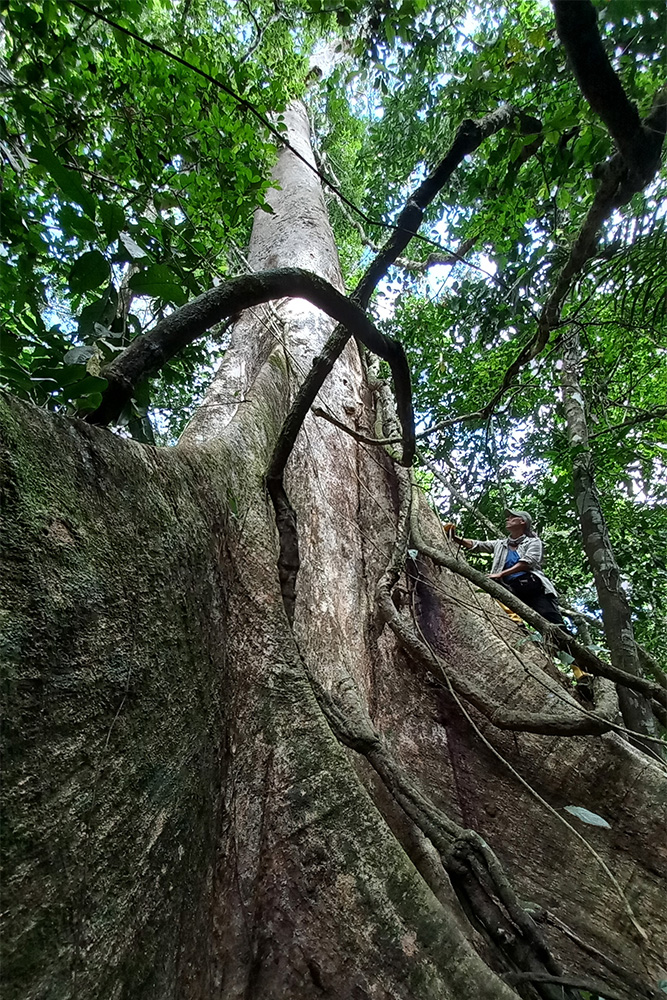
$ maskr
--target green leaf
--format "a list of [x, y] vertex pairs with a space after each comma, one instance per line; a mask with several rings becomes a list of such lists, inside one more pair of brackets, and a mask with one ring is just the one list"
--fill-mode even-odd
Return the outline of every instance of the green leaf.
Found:
[[59, 214], [59, 218], [60, 224], [66, 234], [73, 233], [85, 240], [91, 242], [97, 239], [97, 230], [93, 222], [86, 216], [80, 216], [72, 206], [68, 204], [62, 207]]
[[101, 297], [82, 309], [78, 317], [78, 336], [82, 339], [87, 339], [97, 332], [98, 325], [105, 329], [111, 324], [116, 314], [118, 299], [118, 294], [114, 286], [110, 284]]
[[560, 662], [567, 666], [574, 662], [574, 657], [570, 654], [562, 650], [557, 652], [557, 656]]
[[107, 383], [106, 379], [87, 374], [79, 381], [70, 385], [64, 392], [65, 398], [72, 400], [77, 400], [87, 396], [101, 393], [107, 387]]
[[182, 306], [187, 300], [187, 296], [181, 286], [177, 284], [170, 269], [161, 264], [154, 264], [133, 276], [129, 283], [132, 290], [139, 294], [161, 299]]
[[44, 147], [37, 146], [32, 148], [32, 155], [40, 165], [44, 167], [65, 196], [78, 204], [89, 217], [94, 220], [96, 212], [96, 200], [84, 187], [78, 174], [70, 170], [56, 157], [54, 153]]
[[96, 392], [76, 398], [76, 405], [77, 411], [81, 413], [94, 411], [102, 404], [102, 392]]
[[557, 201], [558, 207], [563, 209], [568, 207], [571, 202], [571, 196], [570, 191], [564, 188], [559, 188], [557, 195]]
[[125, 250], [128, 255], [121, 254], [119, 259], [133, 262], [138, 261], [148, 256], [145, 250], [139, 246], [129, 233], [121, 231], [119, 235], [120, 250]]
[[110, 243], [115, 241], [125, 226], [125, 215], [122, 208], [119, 205], [102, 202], [99, 205], [99, 211], [100, 217], [105, 234]]
[[148, 380], [146, 380], [136, 386], [133, 392], [133, 397], [132, 397], [138, 406], [146, 408], [150, 405], [150, 400], [151, 396], [150, 391], [150, 384]]
[[30, 389], [31, 383], [30, 373], [22, 366], [11, 358], [7, 357], [3, 357], [0, 367], [0, 384], [4, 382], [24, 390]]
[[86, 371], [85, 364], [81, 363], [71, 363], [73, 364], [62, 366], [45, 365], [36, 367], [32, 372], [33, 379], [44, 381], [53, 381], [57, 387], [61, 389], [79, 382], [86, 376]]
[[96, 347], [92, 346], [86, 346], [76, 347], [66, 352], [63, 358], [64, 365], [85, 364], [96, 352]]
[[14, 359], [18, 358], [21, 355], [23, 342], [11, 331], [2, 331], [2, 356]]
[[109, 263], [97, 249], [84, 254], [76, 260], [69, 273], [69, 286], [72, 293], [77, 294], [94, 289], [109, 281], [110, 275]]

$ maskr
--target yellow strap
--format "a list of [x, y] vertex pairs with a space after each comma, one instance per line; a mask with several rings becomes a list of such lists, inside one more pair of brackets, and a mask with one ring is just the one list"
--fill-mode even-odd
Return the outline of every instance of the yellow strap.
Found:
[[506, 614], [515, 622], [521, 624], [523, 623], [523, 619], [517, 614], [507, 607], [501, 601], [497, 600], [497, 602]]
[[[520, 624], [524, 624], [523, 619], [500, 601], [500, 600], [495, 599], [504, 612], [515, 622]], [[592, 677], [593, 675], [581, 670], [575, 663], [571, 663], [571, 668], [573, 672], [575, 680], [577, 682], [584, 678]]]

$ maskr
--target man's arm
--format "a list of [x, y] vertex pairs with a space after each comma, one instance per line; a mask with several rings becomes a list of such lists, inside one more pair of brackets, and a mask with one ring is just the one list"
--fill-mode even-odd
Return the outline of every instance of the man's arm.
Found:
[[539, 538], [535, 537], [528, 539], [523, 545], [522, 559], [527, 563], [529, 570], [540, 569], [542, 564], [543, 554], [543, 543]]
[[499, 580], [507, 576], [522, 572], [527, 572], [531, 570], [531, 564], [524, 560], [520, 560], [510, 567], [494, 574], [490, 574], [490, 579], [494, 579]]
[[455, 534], [455, 525], [452, 523], [447, 523], [443, 525], [443, 530], [449, 539], [453, 541], [460, 546], [470, 549], [474, 548], [480, 551], [487, 552], [494, 552], [495, 543], [491, 541], [468, 539], [460, 537]]
[[472, 549], [474, 544], [474, 540], [462, 538], [458, 536], [452, 531], [449, 536], [455, 543], [468, 549]]

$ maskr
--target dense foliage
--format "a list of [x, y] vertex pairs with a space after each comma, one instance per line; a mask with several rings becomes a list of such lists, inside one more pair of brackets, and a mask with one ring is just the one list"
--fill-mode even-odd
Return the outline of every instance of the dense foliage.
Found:
[[[386, 329], [404, 342], [411, 362], [420, 431], [447, 418], [479, 410], [491, 398], [516, 350], [534, 334], [536, 317], [597, 190], [596, 168], [613, 150], [608, 133], [582, 96], [556, 37], [551, 7], [537, 0], [479, 5], [425, 0], [249, 3], [218, 0], [114, 0], [87, 10], [69, 0], [2, 0], [0, 148], [4, 162], [2, 197], [2, 379], [8, 390], [49, 409], [82, 413], [99, 405], [103, 365], [165, 313], [230, 274], [242, 272], [253, 210], [262, 210], [275, 143], [267, 123], [280, 130], [280, 112], [291, 97], [308, 94], [321, 173], [334, 185], [326, 190], [347, 281], [352, 286], [415, 184], [443, 157], [460, 123], [510, 103], [542, 124], [540, 130], [502, 129], [462, 163], [430, 210], [422, 241], [413, 240], [407, 268], [394, 268], [374, 306]], [[462, 421], [423, 439], [423, 446], [470, 505], [498, 523], [506, 502], [533, 510], [550, 552], [549, 570], [571, 604], [598, 613], [571, 497], [571, 462], [560, 399], [560, 347], [572, 329], [583, 341], [582, 373], [597, 480], [617, 557], [627, 578], [640, 641], [659, 654], [667, 615], [666, 330], [664, 175], [612, 218], [601, 237], [600, 249], [566, 300], [563, 322], [540, 357], [524, 369], [488, 421]], [[599, 4], [601, 35], [627, 92], [645, 114], [659, 85], [667, 11], [662, 3], [611, 0]], [[188, 350], [139, 391], [120, 423], [141, 440], [172, 441], [196, 403], [225, 341], [223, 331]], [[439, 501], [446, 515], [458, 515], [468, 536], [484, 530], [445, 486]], [[460, 248], [465, 260], [426, 267], [430, 253]], [[323, 70], [310, 71], [310, 54]]]
[[[287, 10], [254, 39], [247, 11], [235, 12], [235, 5], [124, 2], [106, 5], [103, 11], [121, 27], [156, 40], [207, 74], [209, 79], [68, 3], [11, 1], [2, 5], [5, 20], [2, 149], [7, 165], [2, 201], [4, 254], [2, 278], [4, 378], [11, 389], [41, 405], [84, 411], [99, 404], [99, 368], [167, 310], [188, 300], [240, 266], [233, 253], [247, 242], [254, 207], [262, 204], [275, 145], [250, 110], [279, 112], [294, 93], [302, 60], [293, 51]], [[207, 347], [195, 347], [166, 371], [161, 382], [179, 391], [209, 359]], [[147, 385], [122, 422], [145, 415], [152, 397]], [[153, 400], [172, 406], [159, 386]]]

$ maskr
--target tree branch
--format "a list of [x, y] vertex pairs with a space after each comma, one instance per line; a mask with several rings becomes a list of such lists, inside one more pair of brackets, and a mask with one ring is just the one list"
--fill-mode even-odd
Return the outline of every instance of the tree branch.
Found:
[[[430, 254], [425, 261], [415, 261], [398, 257], [394, 263], [403, 269], [423, 274], [428, 268], [437, 264], [442, 265], [453, 265], [460, 262], [473, 267], [477, 266], [465, 259], [465, 255], [474, 245], [478, 238], [474, 237], [461, 242], [456, 250], [445, 247], [438, 251]], [[349, 210], [344, 202], [338, 199], [335, 190], [334, 195], [337, 199], [340, 211], [348, 222], [357, 232], [362, 243], [376, 254], [381, 253], [381, 246], [369, 237], [362, 225]], [[337, 187], [342, 187], [328, 157], [321, 151], [319, 155], [320, 164], [329, 174]]]
[[417, 457], [459, 502], [473, 517], [496, 537], [501, 537], [502, 533], [484, 514], [473, 506], [462, 493], [460, 493], [447, 477], [438, 469], [436, 465], [427, 458], [422, 451], [417, 450]]
[[[337, 348], [343, 339], [345, 344], [349, 338], [348, 328], [339, 325], [327, 342], [322, 352], [314, 361], [300, 388], [296, 401], [282, 425], [267, 471], [267, 481], [281, 478], [305, 416], [340, 354]], [[359, 337], [361, 341], [375, 353], [389, 362], [394, 378], [397, 407], [403, 433], [403, 452], [400, 463], [408, 467], [414, 459], [415, 443], [414, 416], [410, 383], [410, 374], [405, 353], [399, 343], [383, 336], [361, 310], [360, 315], [364, 316], [368, 325], [385, 343], [376, 341], [376, 345], [383, 353]], [[308, 406], [304, 414], [301, 409], [307, 400]], [[353, 305], [352, 300], [343, 298], [347, 302]], [[297, 400], [301, 405], [296, 407]]]
[[473, 237], [462, 241], [454, 252], [433, 252], [423, 261], [415, 261], [400, 257], [396, 258], [395, 265], [416, 273], [424, 273], [433, 266], [452, 266], [458, 263], [471, 264], [464, 257], [473, 247], [477, 238]]
[[[312, 411], [315, 415], [325, 419], [360, 442], [374, 446], [384, 446], [401, 443], [402, 437], [377, 438], [359, 432], [340, 421], [319, 407], [313, 407]], [[450, 418], [431, 428], [415, 435], [416, 440], [425, 437], [446, 426], [450, 426], [471, 419], [479, 419], [481, 415], [480, 411], [456, 417]], [[427, 464], [429, 463], [420, 455], [420, 459]]]
[[447, 418], [421, 432], [416, 436], [419, 438], [425, 438], [448, 427], [467, 420], [485, 420], [485, 413], [482, 411], [475, 411], [456, 417]]
[[[411, 196], [393, 228], [394, 232], [377, 258], [372, 262], [350, 297], [353, 302], [365, 309], [378, 283], [416, 233], [426, 208], [444, 185], [463, 158], [479, 146], [484, 139], [519, 119], [522, 129], [528, 133], [541, 130], [541, 125], [537, 120], [510, 106], [504, 106], [479, 121], [467, 120], [462, 123], [446, 156]], [[302, 424], [320, 389], [349, 340], [349, 331], [339, 325], [332, 333], [301, 384], [281, 430], [270, 464], [268, 476], [272, 478], [280, 477]], [[401, 412], [402, 401], [397, 395], [397, 404], [402, 425], [407, 414]]]
[[[606, 719], [589, 714], [541, 713], [511, 709], [484, 693], [480, 689], [463, 678], [460, 674], [451, 675], [447, 671], [446, 675], [454, 690], [485, 717], [495, 727], [502, 730], [554, 736], [599, 735], [613, 728]], [[441, 681], [445, 668], [441, 660], [416, 634], [414, 630], [398, 612], [391, 598], [391, 591], [394, 581], [385, 574], [377, 584], [376, 593], [379, 613], [413, 661], [425, 668], [436, 680]]]
[[250, 17], [254, 23], [256, 32], [256, 38], [244, 54], [239, 60], [239, 64], [245, 63], [261, 44], [265, 31], [273, 24], [277, 22], [283, 15], [276, 11], [263, 26], [259, 22], [253, 11], [251, 3], [244, 2], [244, 6]]
[[[634, 636], [631, 609], [621, 581], [621, 575], [612, 545], [594, 476], [593, 462], [589, 444], [584, 395], [580, 380], [581, 350], [577, 333], [573, 331], [565, 340], [562, 353], [563, 365], [561, 375], [567, 438], [572, 454], [572, 474], [575, 504], [582, 535], [583, 545], [594, 580], [596, 590], [603, 617], [604, 632], [613, 665], [627, 673], [639, 676], [642, 672]], [[636, 693], [625, 690], [621, 687], [618, 692], [623, 719], [629, 729], [648, 735], [658, 735], [649, 698], [638, 698]]]
[[538, 120], [509, 105], [505, 105], [479, 120], [466, 119], [459, 126], [449, 151], [442, 160], [411, 195], [396, 222], [394, 231], [377, 257], [370, 265], [358, 284], [352, 297], [365, 307], [379, 282], [407, 246], [421, 224], [425, 210], [444, 186], [463, 159], [478, 148], [485, 139], [518, 120], [523, 134], [530, 134], [541, 131], [542, 125]]
[[589, 435], [589, 441], [617, 430], [633, 427], [639, 424], [661, 419], [667, 416], [667, 406], [662, 406], [636, 416], [619, 423], [611, 425]]
[[661, 134], [646, 122], [642, 123], [636, 106], [629, 99], [606, 54], [597, 26], [597, 14], [590, 0], [553, 0], [556, 28], [581, 91], [593, 110], [597, 113], [608, 129], [618, 148], [630, 175], [630, 184], [634, 191], [639, 191], [651, 180], [659, 166], [664, 127]]
[[[653, 673], [658, 681], [663, 687], [667, 688], [667, 675], [656, 659], [641, 645], [636, 644], [639, 657], [643, 667]], [[579, 619], [587, 625], [591, 625], [603, 632], [604, 626], [602, 620], [583, 612], [571, 608], [559, 602], [559, 607], [561, 611], [569, 617], [576, 621]]]
[[[415, 447], [414, 422], [409, 368], [402, 346], [381, 333], [358, 305], [340, 293], [324, 279], [305, 270], [296, 268], [286, 268], [240, 276], [206, 292], [164, 319], [145, 335], [134, 340], [124, 352], [100, 373], [109, 382], [100, 407], [85, 418], [91, 423], [104, 425], [117, 418], [135, 388], [141, 381], [154, 374], [174, 355], [222, 320], [242, 310], [276, 298], [295, 296], [304, 298], [349, 328], [364, 345], [389, 363], [393, 375], [403, 436], [403, 462], [408, 465], [413, 461]], [[277, 451], [273, 460], [277, 462], [283, 458]], [[282, 471], [275, 465], [274, 476]]]
[[641, 997], [645, 1000], [658, 1000], [658, 995], [656, 991], [641, 981], [624, 967], [615, 962], [585, 939], [580, 937], [565, 923], [549, 911], [544, 910], [537, 919], [541, 922], [545, 922], [557, 928], [574, 942], [584, 951], [595, 958], [597, 962], [603, 965], [619, 980], [623, 983], [623, 987], [629, 989], [631, 997]]
[[[473, 830], [461, 827], [435, 806], [395, 759], [372, 723], [351, 680], [340, 683], [337, 699], [333, 697], [308, 673], [314, 694], [334, 734], [339, 742], [365, 757], [393, 799], [435, 848], [464, 908], [483, 929], [499, 950], [515, 965], [537, 975], [560, 976], [562, 971], [532, 915], [522, 906], [500, 862], [484, 839]], [[547, 1000], [555, 1000], [555, 994], [547, 989], [539, 993]]]
[[[391, 563], [376, 585], [376, 598], [380, 615], [395, 635], [399, 643], [415, 662], [419, 663], [438, 680], [444, 677], [451, 687], [490, 721], [492, 725], [504, 730], [538, 733], [544, 735], [569, 735], [600, 734], [611, 728], [604, 718], [581, 714], [576, 716], [551, 713], [547, 715], [510, 709], [486, 694], [458, 673], [451, 677], [442, 661], [426, 642], [420, 639], [411, 625], [398, 611], [392, 599], [392, 591], [398, 579], [404, 561], [405, 553], [402, 547], [408, 536], [404, 533], [395, 548]], [[408, 528], [417, 547], [421, 549], [423, 540], [414, 534], [417, 518], [409, 515]], [[412, 488], [407, 484], [408, 491]]]
[[[540, 314], [536, 333], [508, 368], [499, 388], [484, 408], [485, 415], [490, 415], [511, 384], [519, 370], [540, 354], [548, 342], [551, 333], [560, 322], [561, 310], [574, 278], [594, 255], [597, 247], [600, 228], [613, 210], [625, 204], [652, 179], [660, 164], [660, 155], [667, 128], [667, 86], [656, 93], [651, 111], [641, 125], [641, 136], [651, 136], [645, 139], [647, 147], [642, 160], [645, 169], [640, 173], [633, 170], [622, 154], [614, 155], [600, 171], [601, 183], [565, 264], [559, 274], [555, 285]], [[552, 0], [555, 7], [564, 10], [566, 17], [583, 7], [592, 10], [589, 0]], [[653, 169], [648, 173], [649, 163]]]
[[[432, 806], [394, 762], [379, 738], [367, 743], [366, 757], [396, 800], [429, 838], [437, 849], [465, 911], [476, 919], [492, 941], [523, 971], [538, 971], [541, 963], [551, 976], [563, 976], [563, 971], [551, 953], [532, 916], [519, 902], [498, 859], [483, 839], [472, 831], [465, 831], [449, 850], [445, 850], [455, 824]], [[376, 588], [379, 609], [401, 643], [401, 635], [409, 637], [408, 651], [414, 650], [414, 642], [425, 650], [428, 657], [436, 662], [450, 692], [468, 720], [490, 749], [506, 763], [483, 735], [465, 710], [444, 667], [427, 644], [420, 641], [412, 629], [397, 612], [391, 599], [391, 592], [403, 568], [407, 542], [415, 519], [414, 512], [412, 476], [401, 469], [398, 476], [399, 496], [399, 513], [396, 540], [390, 561]], [[639, 929], [628, 903], [612, 874], [599, 856], [587, 843], [511, 766], [507, 765], [512, 773], [544, 807], [581, 839], [609, 877], [623, 900], [630, 918]], [[535, 989], [544, 1000], [574, 1000], [575, 994], [567, 988], [552, 988], [547, 980]], [[506, 922], [500, 922], [503, 907], [529, 948], [528, 954], [508, 936]], [[492, 905], [484, 897], [490, 881], [494, 895], [502, 906]]]
[[489, 417], [521, 369], [540, 354], [546, 346], [552, 332], [560, 321], [561, 309], [574, 277], [580, 272], [584, 265], [595, 253], [600, 228], [616, 206], [620, 171], [606, 177], [596, 193], [593, 203], [583, 223], [565, 264], [559, 274], [555, 285], [540, 313], [535, 335], [522, 349], [506, 371], [500, 386], [483, 409], [484, 415]]
[[159, 44], [143, 37], [123, 24], [78, 0], [64, 0], [73, 6], [99, 20], [148, 49], [159, 53], [190, 70], [229, 96], [241, 108], [256, 118], [277, 141], [279, 145], [287, 148], [311, 171], [316, 174], [325, 185], [335, 191], [336, 195], [356, 214], [369, 224], [392, 230], [394, 226], [381, 220], [374, 220], [343, 195], [307, 158], [288, 142], [286, 136], [261, 112], [249, 101], [238, 94], [221, 80]]
[[324, 419], [361, 443], [373, 446], [383, 446], [400, 443], [400, 440], [393, 437], [387, 438], [378, 438], [368, 435], [362, 433], [344, 423], [333, 416], [320, 407], [315, 406], [311, 409], [314, 415]]

